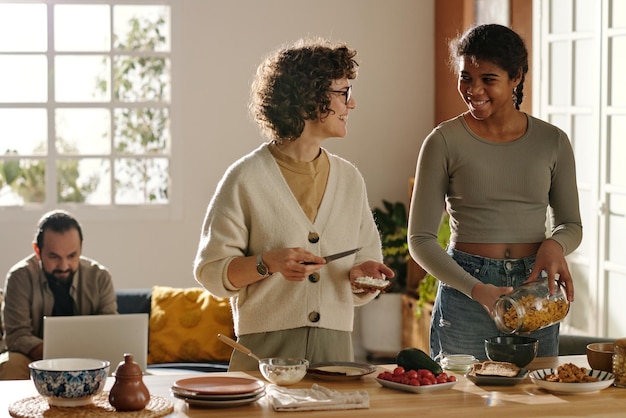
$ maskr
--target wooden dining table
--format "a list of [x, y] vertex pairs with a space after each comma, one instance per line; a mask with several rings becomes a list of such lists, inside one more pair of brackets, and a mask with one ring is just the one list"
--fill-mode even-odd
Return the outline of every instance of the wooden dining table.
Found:
[[[380, 372], [393, 369], [395, 364], [377, 365], [377, 372], [356, 379], [324, 380], [309, 376], [289, 388], [310, 388], [314, 383], [339, 391], [366, 390], [370, 401], [369, 409], [359, 409], [314, 411], [275, 411], [266, 396], [248, 405], [219, 408], [191, 406], [184, 401], [173, 397], [170, 391], [172, 384], [179, 379], [200, 376], [183, 372], [145, 375], [143, 379], [151, 394], [170, 400], [174, 410], [167, 417], [301, 417], [464, 417], [497, 418], [530, 417], [626, 417], [626, 389], [612, 386], [594, 393], [574, 394], [553, 394], [538, 387], [528, 378], [513, 386], [477, 386], [461, 374], [455, 374], [459, 382], [450, 389], [425, 393], [411, 393], [383, 387], [374, 379]], [[21, 399], [38, 395], [31, 380], [17, 381], [0, 381], [0, 416], [9, 416], [9, 406]], [[566, 363], [573, 363], [581, 367], [589, 367], [585, 355], [535, 359], [527, 368], [531, 370], [554, 367]], [[245, 372], [212, 373], [211, 376], [251, 377], [263, 380], [258, 371]], [[110, 390], [115, 378], [109, 377], [104, 391]], [[111, 416], [123, 416], [123, 413], [112, 412]]]

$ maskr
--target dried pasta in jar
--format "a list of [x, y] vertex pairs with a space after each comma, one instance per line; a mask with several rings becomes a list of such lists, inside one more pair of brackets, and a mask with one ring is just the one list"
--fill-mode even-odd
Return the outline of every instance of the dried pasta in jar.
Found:
[[555, 295], [550, 296], [546, 280], [531, 282], [519, 287], [510, 294], [499, 298], [495, 306], [495, 315], [494, 319], [500, 331], [507, 333], [532, 332], [552, 325], [562, 320], [567, 314], [569, 310], [569, 303], [563, 287], [558, 283]]

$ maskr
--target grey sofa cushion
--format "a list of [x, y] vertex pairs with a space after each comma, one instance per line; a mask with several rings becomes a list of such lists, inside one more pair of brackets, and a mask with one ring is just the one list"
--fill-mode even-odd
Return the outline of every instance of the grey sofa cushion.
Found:
[[151, 309], [151, 296], [152, 292], [150, 288], [143, 288], [139, 289], [116, 289], [118, 312], [121, 314], [146, 313], [150, 314]]
[[586, 346], [591, 343], [598, 342], [614, 342], [615, 338], [608, 338], [592, 336], [562, 334], [559, 337], [559, 355], [586, 355]]

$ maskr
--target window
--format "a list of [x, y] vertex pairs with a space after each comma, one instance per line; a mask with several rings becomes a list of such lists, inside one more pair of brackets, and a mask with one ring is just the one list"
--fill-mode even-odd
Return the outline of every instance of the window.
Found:
[[573, 279], [577, 302], [573, 303], [565, 323], [583, 334], [617, 337], [626, 334], [626, 324], [623, 320], [623, 296], [626, 292], [626, 262], [624, 256], [623, 237], [626, 233], [626, 165], [622, 162], [626, 151], [624, 139], [626, 135], [626, 102], [624, 94], [626, 86], [626, 2], [619, 0], [536, 0], [533, 4], [535, 33], [533, 37], [537, 54], [534, 61], [539, 76], [535, 85], [537, 89], [535, 114], [560, 127], [569, 134], [575, 153], [583, 230], [583, 240], [579, 248], [567, 258]]
[[83, 207], [167, 207], [171, 205], [172, 137], [170, 129], [171, 79], [171, 30], [170, 7], [167, 1], [76, 1], [49, 0], [0, 2], [0, 207], [36, 207], [49, 208], [67, 205]]

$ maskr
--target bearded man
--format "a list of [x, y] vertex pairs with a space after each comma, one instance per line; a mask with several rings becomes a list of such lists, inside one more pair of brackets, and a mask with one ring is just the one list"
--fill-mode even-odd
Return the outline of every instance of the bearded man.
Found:
[[66, 211], [56, 210], [44, 215], [38, 223], [33, 244], [34, 253], [19, 262], [10, 269], [5, 280], [4, 301], [2, 308], [2, 317], [5, 328], [3, 338], [7, 350], [0, 355], [0, 379], [29, 379], [28, 363], [42, 359], [43, 353], [43, 316], [99, 315], [104, 314], [117, 314], [116, 296], [110, 275], [106, 268], [97, 262], [81, 255], [83, 238], [81, 226], [75, 218]]

